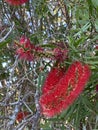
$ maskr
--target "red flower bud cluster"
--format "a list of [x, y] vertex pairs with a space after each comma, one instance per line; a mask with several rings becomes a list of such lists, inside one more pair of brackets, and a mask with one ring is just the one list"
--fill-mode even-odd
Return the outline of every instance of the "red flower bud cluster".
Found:
[[95, 48], [98, 50], [98, 46], [97, 44]]
[[98, 83], [96, 86], [96, 90], [98, 93]]
[[39, 52], [44, 50], [40, 47], [36, 47], [35, 45], [31, 44], [30, 40], [25, 36], [22, 36], [20, 39], [17, 51], [16, 50], [16, 54], [18, 54], [20, 59], [26, 59], [24, 60], [32, 61], [35, 57], [35, 53], [38, 52]]
[[[50, 85], [50, 89], [49, 90], [49, 85], [48, 87], [44, 85], [43, 87], [44, 87], [43, 89], [46, 93], [41, 96], [40, 99], [40, 104], [42, 109], [42, 113], [46, 116], [49, 117], [56, 116], [54, 115], [58, 114], [63, 111], [63, 110], [68, 108], [68, 106], [70, 106], [83, 90], [89, 78], [91, 73], [89, 68], [88, 65], [82, 64], [81, 62], [77, 62], [77, 61], [75, 62], [70, 66], [65, 74], [61, 74], [64, 76], [59, 77], [58, 83], [53, 86]], [[50, 77], [50, 79], [50, 83], [47, 84], [50, 84], [51, 84], [51, 82], [52, 81], [53, 83], [53, 76], [49, 77], [48, 76], [48, 80]], [[47, 79], [46, 80], [47, 82]], [[52, 77], [52, 79], [51, 78]]]
[[23, 112], [19, 112], [16, 117], [16, 120], [19, 122], [21, 122], [26, 116], [30, 114], [30, 113], [26, 111], [21, 111]]
[[27, 2], [29, 0], [4, 0], [11, 5], [18, 6], [16, 5], [21, 5]]

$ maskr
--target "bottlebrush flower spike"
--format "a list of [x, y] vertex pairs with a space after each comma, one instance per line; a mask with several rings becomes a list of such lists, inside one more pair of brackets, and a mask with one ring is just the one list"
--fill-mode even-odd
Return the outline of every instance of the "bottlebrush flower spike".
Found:
[[42, 112], [45, 116], [50, 117], [55, 116], [55, 115], [60, 113], [61, 112], [65, 109], [66, 109], [70, 106], [83, 90], [89, 78], [91, 73], [89, 67], [86, 65], [84, 65], [80, 62], [74, 62], [68, 69], [68, 70], [64, 76], [63, 76], [55, 87], [53, 91], [50, 91], [45, 94], [43, 94], [40, 98], [40, 103], [42, 110]]
[[22, 48], [17, 49], [17, 52], [16, 52], [19, 56], [20, 59], [23, 59], [28, 61], [32, 61], [34, 59], [34, 55], [28, 50], [29, 51], [24, 51], [24, 49]]
[[33, 49], [36, 47], [32, 44], [31, 43], [29, 39], [25, 36], [22, 36], [20, 39], [20, 43], [19, 41], [20, 46], [19, 44], [17, 51], [16, 49], [16, 54], [18, 54], [20, 59], [24, 59], [30, 61], [32, 61], [34, 58], [34, 54], [32, 54], [31, 50], [32, 52], [32, 48]]
[[27, 2], [29, 0], [4, 0], [11, 5], [16, 6], [21, 5]]
[[20, 59], [22, 59], [30, 61], [34, 60], [35, 57], [36, 59], [36, 56], [40, 56], [40, 54], [45, 50], [39, 46], [34, 46], [36, 45], [31, 44], [30, 40], [25, 36], [22, 36], [20, 39], [19, 44], [17, 41], [16, 43], [18, 46], [17, 45], [18, 49], [16, 50], [16, 54], [18, 54]]
[[28, 37], [27, 39], [27, 37], [23, 35], [20, 39], [20, 45], [27, 49], [32, 49], [36, 47], [32, 44], [31, 43], [29, 39]]
[[21, 111], [23, 112], [19, 112], [16, 117], [16, 120], [19, 122], [21, 122], [26, 116], [30, 114], [30, 113], [26, 111]]
[[52, 68], [50, 72], [49, 72], [47, 77], [42, 88], [42, 93], [44, 94], [51, 90], [52, 90], [56, 87], [55, 86], [64, 75], [65, 73], [65, 69], [56, 67]]

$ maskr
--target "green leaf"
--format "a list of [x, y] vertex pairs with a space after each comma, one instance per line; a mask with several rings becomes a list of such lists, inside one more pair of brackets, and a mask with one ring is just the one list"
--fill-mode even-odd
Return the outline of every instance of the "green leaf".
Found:
[[95, 26], [97, 33], [98, 31], [98, 19], [96, 19], [95, 22]]
[[92, 2], [95, 8], [98, 8], [98, 0], [92, 0]]
[[93, 13], [93, 9], [92, 0], [87, 0], [89, 8], [89, 14], [92, 15]]
[[86, 31], [87, 31], [87, 28], [88, 30], [91, 25], [89, 22], [87, 23], [81, 28], [80, 27], [80, 31], [73, 36], [76, 37], [80, 35]]
[[7, 44], [11, 42], [11, 39], [10, 38], [6, 40], [5, 41], [0, 43], [0, 49], [1, 49], [7, 45]]
[[43, 72], [41, 72], [38, 77], [38, 87], [41, 88], [41, 86], [42, 86], [45, 79], [45, 73]]

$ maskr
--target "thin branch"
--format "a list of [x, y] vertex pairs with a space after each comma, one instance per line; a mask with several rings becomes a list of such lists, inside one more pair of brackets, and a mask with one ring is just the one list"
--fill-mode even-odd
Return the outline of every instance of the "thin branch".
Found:
[[[15, 25], [14, 22], [13, 23], [6, 35], [2, 38], [0, 40], [0, 44], [2, 42], [9, 36], [13, 29]], [[1, 31], [1, 33], [2, 33], [2, 32]]]

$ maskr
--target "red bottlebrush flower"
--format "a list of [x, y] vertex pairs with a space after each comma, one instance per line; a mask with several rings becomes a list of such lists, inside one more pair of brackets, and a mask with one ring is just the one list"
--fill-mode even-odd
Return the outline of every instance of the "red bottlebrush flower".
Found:
[[27, 2], [29, 0], [4, 0], [11, 5], [16, 6], [21, 5]]
[[53, 50], [54, 56], [54, 58], [58, 61], [64, 61], [67, 57], [68, 51], [66, 49], [58, 48], [58, 47]]
[[17, 49], [16, 53], [18, 54], [20, 59], [23, 59], [28, 61], [32, 61], [34, 59], [34, 55], [28, 50], [29, 51], [24, 51], [24, 49], [22, 48], [18, 48], [20, 49]]
[[31, 53], [33, 52], [31, 52], [33, 48], [34, 50], [35, 46], [31, 44], [30, 40], [25, 36], [22, 36], [20, 39], [19, 45], [20, 44], [19, 48], [16, 50], [16, 54], [18, 54], [20, 59], [24, 59], [30, 61], [32, 61], [34, 58], [34, 54]]
[[56, 68], [51, 68], [53, 69], [49, 72], [47, 77], [42, 88], [42, 93], [44, 94], [51, 90], [52, 90], [56, 87], [55, 86], [64, 75], [65, 74], [65, 70], [61, 68], [55, 67]]
[[21, 122], [26, 116], [30, 114], [29, 112], [25, 111], [21, 112], [19, 112], [16, 117], [16, 120], [19, 122]]
[[18, 54], [20, 59], [24, 59], [30, 61], [32, 61], [35, 57], [36, 59], [36, 54], [38, 54], [38, 55], [44, 51], [43, 48], [39, 47], [41, 46], [36, 46], [32, 44], [31, 43], [29, 39], [25, 36], [22, 36], [20, 39], [19, 43], [16, 42], [17, 46], [18, 44], [18, 49], [16, 50], [16, 54]]
[[27, 49], [34, 49], [36, 47], [32, 44], [31, 44], [30, 40], [25, 36], [22, 36], [20, 39], [20, 45]]
[[51, 117], [61, 112], [65, 109], [69, 107], [79, 95], [82, 91], [89, 78], [91, 73], [90, 74], [90, 70], [88, 66], [86, 65], [82, 65], [82, 63], [80, 62], [74, 62], [68, 69], [68, 70], [64, 76], [63, 76], [55, 87], [56, 88], [52, 91], [47, 92], [46, 94], [42, 95], [40, 99], [40, 103], [42, 110], [42, 112], [45, 116], [50, 117]]

